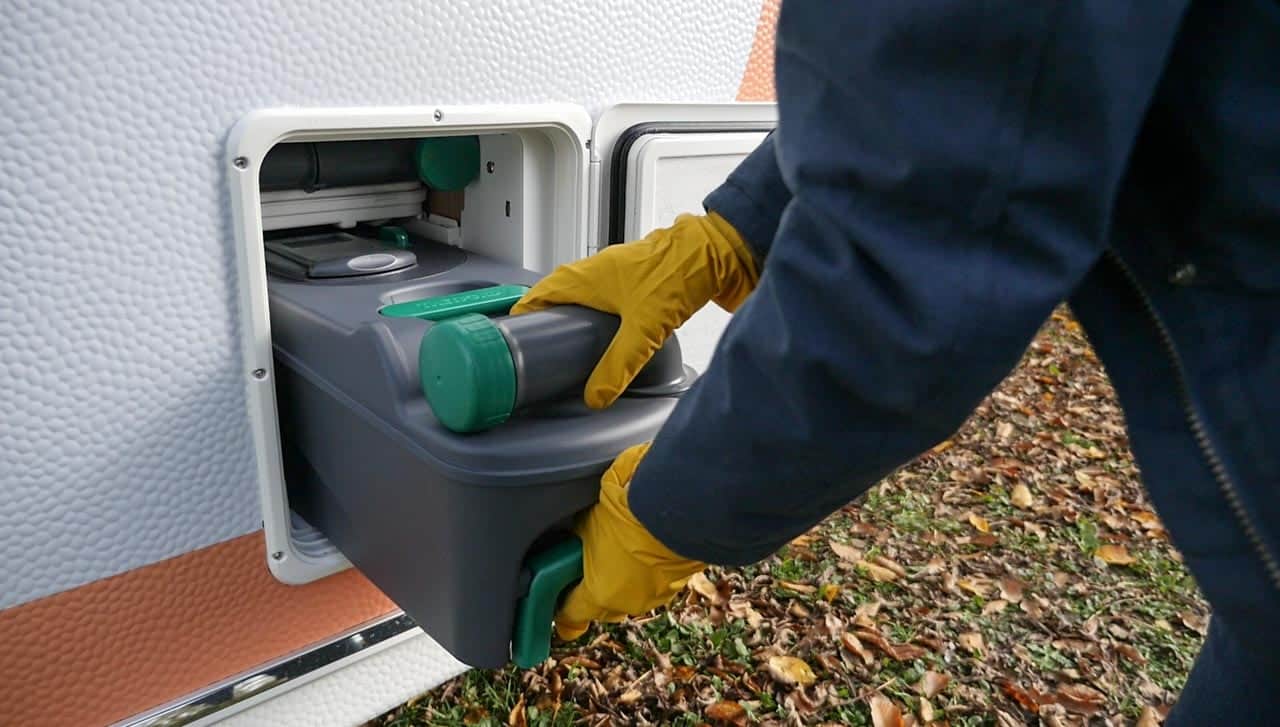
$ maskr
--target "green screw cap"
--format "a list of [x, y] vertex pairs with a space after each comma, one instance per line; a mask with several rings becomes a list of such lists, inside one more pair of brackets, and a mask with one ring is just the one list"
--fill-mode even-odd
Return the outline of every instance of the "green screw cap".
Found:
[[437, 419], [451, 431], [462, 433], [476, 432], [501, 424], [509, 417], [514, 407], [516, 395], [515, 367], [506, 340], [495, 324], [483, 314], [470, 313], [437, 323], [424, 334], [419, 347], [420, 377], [424, 393]]
[[480, 146], [478, 137], [474, 136], [428, 137], [419, 141], [415, 151], [415, 159], [420, 179], [432, 189], [443, 191], [455, 191], [462, 190], [480, 175]]

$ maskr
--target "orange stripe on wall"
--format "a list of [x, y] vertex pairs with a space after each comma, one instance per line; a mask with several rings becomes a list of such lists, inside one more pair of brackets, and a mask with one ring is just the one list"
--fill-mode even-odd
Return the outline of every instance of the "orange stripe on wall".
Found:
[[776, 26], [782, 0], [764, 0], [753, 44], [737, 97], [737, 101], [775, 101], [774, 70], [774, 49], [776, 34]]
[[354, 569], [305, 586], [287, 586], [275, 580], [266, 566], [263, 534], [257, 532], [12, 608], [0, 612], [0, 725], [89, 725], [110, 723], [139, 713], [393, 611], [395, 605]]

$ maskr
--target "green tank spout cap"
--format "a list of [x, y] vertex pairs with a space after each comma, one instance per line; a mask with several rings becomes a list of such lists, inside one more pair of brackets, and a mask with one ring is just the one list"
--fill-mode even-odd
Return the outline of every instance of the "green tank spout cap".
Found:
[[506, 421], [514, 409], [516, 400], [516, 374], [514, 362], [503, 334], [490, 318], [478, 313], [469, 313], [436, 323], [422, 338], [419, 349], [419, 364], [423, 389], [435, 415], [442, 425], [454, 432], [473, 432], [488, 429]]

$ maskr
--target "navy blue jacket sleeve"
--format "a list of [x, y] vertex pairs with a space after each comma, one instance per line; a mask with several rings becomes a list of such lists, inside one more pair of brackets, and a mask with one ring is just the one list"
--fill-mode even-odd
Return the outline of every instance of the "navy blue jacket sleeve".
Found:
[[775, 153], [774, 133], [770, 133], [765, 139], [729, 176], [725, 183], [711, 193], [704, 201], [704, 207], [719, 214], [729, 221], [751, 249], [759, 265], [763, 265], [776, 234], [781, 216], [791, 199], [791, 192], [780, 174]]
[[721, 564], [750, 563], [766, 556], [956, 429], [1013, 366], [1050, 311], [1070, 293], [1105, 250], [1112, 200], [1183, 14], [1185, 3], [1112, 0], [967, 2], [786, 0], [779, 23], [776, 69], [780, 121], [771, 141], [775, 169], [790, 195], [758, 194], [773, 183], [746, 179], [753, 169], [767, 176], [776, 172], [755, 158], [707, 202], [748, 232], [769, 227], [773, 201], [785, 198], [759, 285], [731, 321], [704, 376], [676, 408], [632, 480], [629, 502], [637, 517], [665, 544], [686, 557]]

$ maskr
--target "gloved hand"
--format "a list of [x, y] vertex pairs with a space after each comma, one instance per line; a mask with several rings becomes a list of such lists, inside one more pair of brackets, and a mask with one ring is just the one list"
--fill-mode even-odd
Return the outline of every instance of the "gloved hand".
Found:
[[622, 318], [618, 331], [587, 382], [584, 397], [588, 406], [601, 409], [613, 403], [670, 335], [708, 302], [713, 301], [732, 313], [756, 286], [759, 276], [753, 256], [735, 229], [715, 212], [704, 215], [680, 215], [671, 227], [653, 231], [641, 241], [611, 246], [590, 257], [560, 267], [534, 286], [511, 310], [512, 315], [535, 311], [558, 305], [575, 304], [618, 315]]
[[557, 634], [564, 640], [574, 640], [586, 631], [592, 621], [616, 622], [628, 615], [642, 614], [667, 603], [684, 588], [691, 576], [705, 568], [705, 564], [685, 559], [671, 551], [649, 533], [630, 511], [627, 500], [627, 488], [640, 461], [651, 445], [647, 443], [624, 450], [602, 477], [599, 502], [581, 518], [575, 529], [583, 544], [584, 574], [582, 582], [572, 590], [557, 612], [555, 622]]

